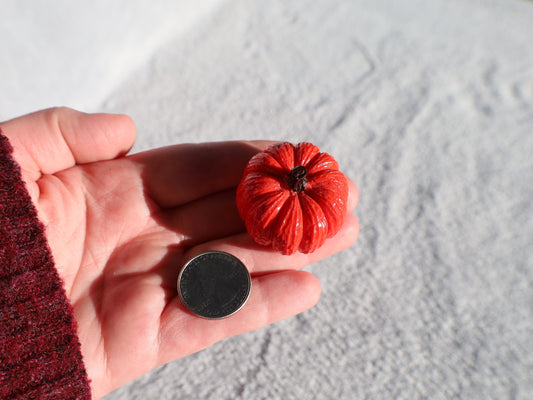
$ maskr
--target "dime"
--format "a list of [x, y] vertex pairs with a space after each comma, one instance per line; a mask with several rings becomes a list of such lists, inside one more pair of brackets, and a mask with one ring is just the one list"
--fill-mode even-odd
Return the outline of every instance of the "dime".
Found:
[[251, 288], [251, 279], [248, 270], [240, 260], [231, 254], [219, 251], [210, 251], [199, 255], [191, 259], [182, 269], [178, 278], [178, 291], [183, 304], [193, 313], [201, 317], [212, 319], [224, 318], [233, 314], [243, 307], [249, 296]]

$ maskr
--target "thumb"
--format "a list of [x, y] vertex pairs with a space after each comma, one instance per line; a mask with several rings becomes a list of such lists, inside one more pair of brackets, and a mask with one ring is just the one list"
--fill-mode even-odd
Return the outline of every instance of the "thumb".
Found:
[[128, 152], [134, 143], [136, 130], [133, 121], [125, 115], [101, 114], [87, 114], [67, 108], [52, 108], [16, 118], [0, 124], [3, 134], [8, 137], [14, 149], [14, 157], [21, 166], [25, 174], [31, 174], [28, 178], [35, 180], [39, 178], [41, 174], [52, 174], [75, 165], [116, 158]]

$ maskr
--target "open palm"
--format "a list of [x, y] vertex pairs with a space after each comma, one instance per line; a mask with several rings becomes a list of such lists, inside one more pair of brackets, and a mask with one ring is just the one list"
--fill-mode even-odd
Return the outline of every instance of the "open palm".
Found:
[[[73, 110], [63, 108], [42, 111], [3, 123], [1, 128], [13, 145], [15, 158], [21, 167], [24, 180], [43, 223], [56, 265], [75, 313], [84, 361], [90, 378], [93, 397], [98, 398], [155, 367], [204, 348], [223, 338], [251, 330], [302, 311], [315, 304], [320, 294], [320, 285], [312, 275], [298, 269], [350, 246], [356, 240], [358, 229], [357, 219], [349, 212], [342, 230], [314, 254], [283, 256], [255, 244], [246, 233], [235, 204], [235, 190], [248, 159], [266, 146], [268, 142], [229, 142], [177, 145], [126, 156], [135, 139], [135, 128], [129, 117], [104, 114], [83, 114]], [[177, 275], [184, 263], [193, 256], [206, 250], [222, 250], [232, 253], [243, 261], [252, 275], [252, 291], [248, 303], [236, 314], [224, 320], [206, 320], [189, 313], [180, 302], [176, 287]], [[350, 182], [349, 210], [354, 209], [357, 199], [357, 188]]]

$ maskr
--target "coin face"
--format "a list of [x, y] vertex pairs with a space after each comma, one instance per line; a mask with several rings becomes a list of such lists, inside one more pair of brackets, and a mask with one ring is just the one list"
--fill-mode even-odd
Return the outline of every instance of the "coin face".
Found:
[[183, 304], [193, 313], [204, 318], [215, 319], [223, 318], [231, 315], [238, 311], [246, 302], [249, 296], [251, 288], [251, 280], [249, 272], [243, 263], [233, 255], [218, 251], [213, 251], [200, 254], [189, 261], [180, 272], [178, 279], [178, 291]]

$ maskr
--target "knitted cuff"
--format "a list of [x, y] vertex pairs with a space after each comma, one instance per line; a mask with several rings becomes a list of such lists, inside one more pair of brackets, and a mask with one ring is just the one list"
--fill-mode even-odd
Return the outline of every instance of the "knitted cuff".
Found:
[[12, 158], [12, 148], [7, 139], [0, 131], [0, 399], [90, 399], [90, 390], [77, 336], [75, 320], [60, 278], [56, 270], [44, 233], [44, 228], [38, 219], [36, 210], [22, 180], [19, 167]]

